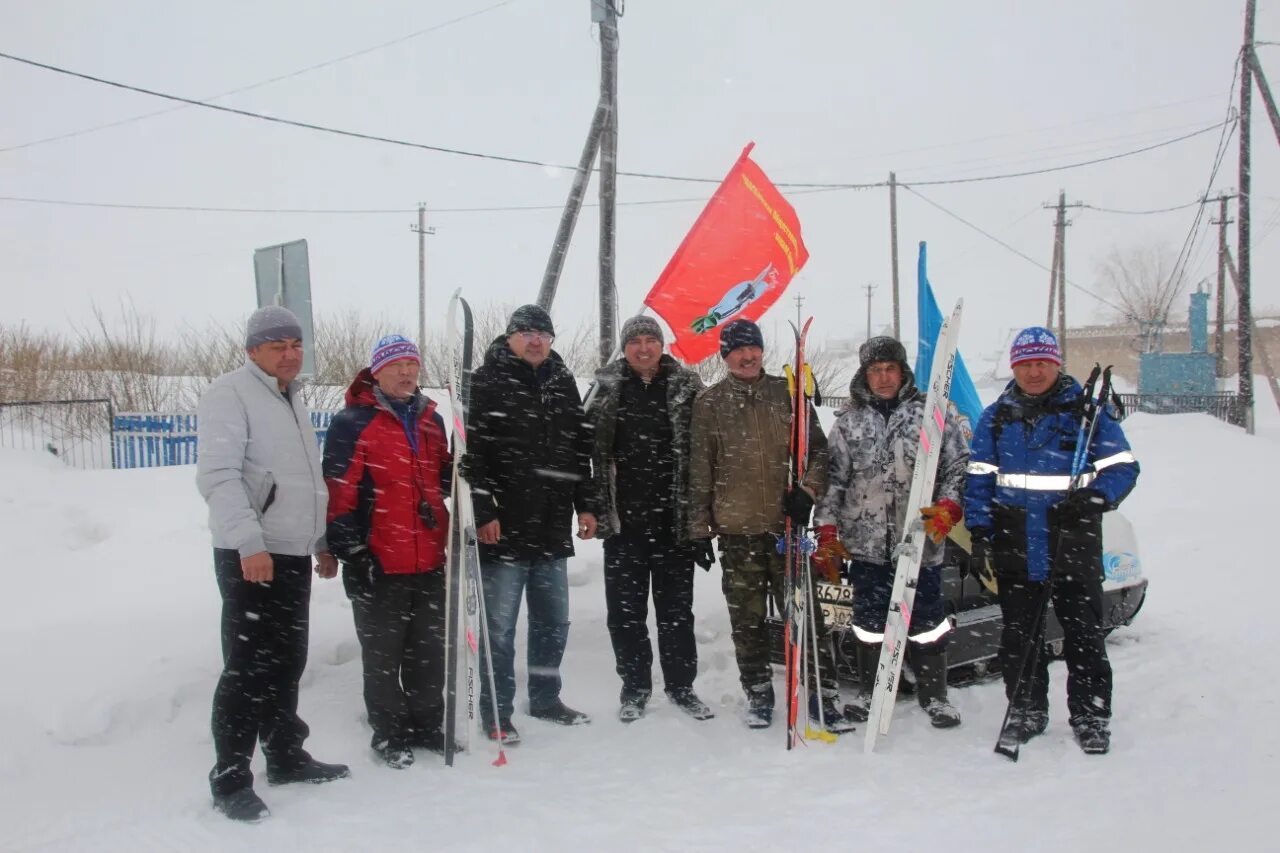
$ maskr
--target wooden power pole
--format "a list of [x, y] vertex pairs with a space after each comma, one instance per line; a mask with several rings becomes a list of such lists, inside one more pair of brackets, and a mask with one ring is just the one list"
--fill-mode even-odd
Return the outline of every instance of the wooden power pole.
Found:
[[1238, 211], [1237, 235], [1238, 289], [1237, 303], [1238, 311], [1237, 332], [1239, 376], [1238, 394], [1244, 411], [1246, 432], [1254, 435], [1253, 377], [1252, 372], [1252, 335], [1250, 241], [1251, 171], [1250, 133], [1251, 125], [1252, 64], [1250, 60], [1254, 47], [1254, 29], [1257, 0], [1247, 0], [1244, 37], [1241, 58], [1241, 70], [1239, 144]]
[[615, 268], [616, 202], [616, 164], [618, 125], [617, 91], [618, 23], [618, 0], [603, 0], [604, 14], [600, 23], [601, 57], [600, 102], [608, 108], [600, 138], [600, 231], [598, 255], [599, 263], [599, 353], [602, 366], [606, 364], [613, 352], [616, 334], [617, 306]]
[[1234, 221], [1228, 217], [1228, 201], [1231, 196], [1219, 194], [1219, 214], [1217, 219], [1211, 220], [1211, 224], [1215, 224], [1219, 226], [1217, 291], [1216, 298], [1215, 338], [1215, 374], [1220, 379], [1225, 377], [1225, 305], [1228, 250], [1226, 226]]
[[894, 339], [901, 340], [900, 317], [899, 273], [897, 218], [897, 188], [896, 175], [893, 171], [889, 173], [890, 207], [891, 259], [892, 317]]
[[417, 345], [422, 349], [426, 344], [426, 304], [425, 237], [435, 233], [434, 229], [426, 226], [425, 217], [426, 205], [419, 202], [417, 225], [410, 225], [410, 230], [418, 234], [418, 316]]
[[1064, 365], [1066, 365], [1067, 355], [1065, 296], [1066, 277], [1065, 272], [1065, 228], [1071, 224], [1066, 218], [1066, 208], [1071, 207], [1078, 208], [1082, 206], [1080, 202], [1067, 204], [1065, 200], [1065, 191], [1060, 190], [1057, 203], [1044, 203], [1045, 208], [1056, 209], [1054, 247], [1048, 316], [1046, 326], [1053, 329], [1053, 314], [1056, 297], [1057, 313], [1058, 317], [1057, 332]]

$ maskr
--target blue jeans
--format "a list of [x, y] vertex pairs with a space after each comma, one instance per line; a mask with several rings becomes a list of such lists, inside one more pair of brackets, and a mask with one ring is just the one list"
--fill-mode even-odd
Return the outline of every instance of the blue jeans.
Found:
[[[566, 646], [569, 624], [567, 563], [565, 559], [540, 558], [520, 561], [488, 561], [483, 564], [483, 588], [500, 720], [509, 720], [513, 711], [515, 691], [515, 633], [523, 594], [528, 600], [528, 642], [527, 659], [529, 704], [532, 711], [544, 709], [558, 702], [561, 688], [560, 666]], [[490, 694], [488, 671], [482, 654], [481, 659], [481, 714], [487, 726], [492, 726], [493, 701]]]

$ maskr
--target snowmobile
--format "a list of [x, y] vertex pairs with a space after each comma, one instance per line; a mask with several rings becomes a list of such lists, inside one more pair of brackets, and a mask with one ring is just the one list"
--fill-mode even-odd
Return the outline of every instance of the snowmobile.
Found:
[[[971, 566], [967, 531], [960, 526], [947, 541], [946, 561], [943, 567], [943, 591], [949, 617], [954, 627], [948, 647], [948, 681], [953, 684], [965, 684], [997, 676], [1000, 671], [996, 656], [1003, 624], [996, 593], [996, 579], [985, 566], [982, 572]], [[1143, 573], [1137, 542], [1131, 523], [1119, 512], [1105, 513], [1103, 523], [1104, 614], [1102, 619], [1108, 632], [1131, 624], [1144, 603], [1148, 582]], [[833, 641], [839, 680], [851, 684], [858, 684], [853, 630], [853, 588], [846, 582], [837, 583], [817, 582], [818, 601]], [[1055, 659], [1062, 656], [1063, 632], [1050, 607], [1045, 638], [1045, 652]], [[769, 616], [773, 639], [772, 659], [782, 664], [782, 622], [776, 615]], [[913, 678], [906, 666], [903, 691], [909, 694]]]

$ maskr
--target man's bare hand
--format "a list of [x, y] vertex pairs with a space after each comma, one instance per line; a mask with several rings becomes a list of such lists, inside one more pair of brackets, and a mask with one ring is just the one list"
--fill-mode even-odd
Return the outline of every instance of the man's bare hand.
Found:
[[593, 513], [584, 512], [578, 514], [578, 536], [580, 539], [587, 540], [594, 537], [597, 529], [597, 520]]
[[338, 560], [328, 551], [322, 551], [315, 554], [316, 560], [315, 571], [320, 578], [329, 579], [335, 577], [338, 571]]
[[496, 519], [478, 527], [476, 531], [477, 538], [480, 543], [488, 545], [493, 545], [498, 543], [501, 537], [500, 521]]
[[273, 562], [270, 553], [266, 551], [262, 551], [241, 559], [243, 579], [247, 582], [269, 582], [273, 580], [274, 576]]

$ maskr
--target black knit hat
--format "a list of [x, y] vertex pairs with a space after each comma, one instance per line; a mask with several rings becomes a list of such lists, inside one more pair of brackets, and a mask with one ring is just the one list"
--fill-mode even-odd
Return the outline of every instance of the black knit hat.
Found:
[[540, 331], [554, 336], [555, 333], [551, 318], [547, 311], [535, 304], [526, 304], [516, 309], [511, 316], [506, 331], [507, 336], [522, 331]]
[[743, 347], [754, 346], [763, 349], [764, 345], [763, 336], [757, 324], [745, 318], [739, 318], [725, 325], [720, 332], [720, 352], [722, 359], [734, 350]]
[[879, 336], [868, 339], [859, 349], [859, 359], [861, 368], [877, 362], [895, 362], [902, 366], [907, 367], [907, 355], [904, 347], [901, 342], [890, 336]]

